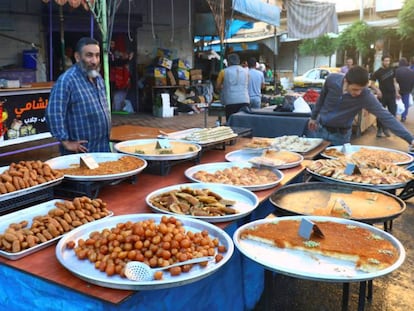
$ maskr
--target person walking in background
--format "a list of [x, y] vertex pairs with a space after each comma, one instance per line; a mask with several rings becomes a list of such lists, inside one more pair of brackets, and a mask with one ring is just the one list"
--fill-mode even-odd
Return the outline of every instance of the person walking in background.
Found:
[[84, 37], [79, 40], [76, 46], [75, 55], [76, 63], [61, 75], [56, 82], [51, 91], [49, 102], [46, 108], [45, 116], [51, 135], [61, 142], [60, 151], [62, 155], [83, 152], [110, 152], [110, 146], [109, 141], [111, 125], [110, 113], [103, 79], [100, 74], [100, 49], [98, 41], [92, 38]]
[[401, 122], [405, 122], [408, 114], [409, 108], [410, 95], [413, 90], [414, 86], [414, 71], [410, 69], [407, 59], [403, 57], [399, 61], [399, 67], [395, 71], [395, 77], [400, 89], [399, 93], [404, 104], [405, 109], [401, 116]]
[[414, 143], [414, 137], [391, 113], [382, 107], [382, 105], [367, 87], [369, 80], [367, 70], [359, 66], [354, 66], [344, 75], [340, 73], [333, 73], [329, 74], [321, 91], [319, 99], [312, 111], [311, 118], [308, 123], [308, 127], [309, 131], [306, 136], [313, 137], [318, 137], [331, 142], [332, 145], [342, 145], [350, 142], [352, 131], [352, 124], [355, 117], [363, 108], [376, 116], [380, 121], [396, 135], [403, 139], [412, 146]]
[[110, 74], [109, 72], [110, 81], [111, 101], [112, 105], [112, 110], [117, 111], [122, 111], [125, 100], [127, 96], [128, 91], [130, 87], [131, 79], [130, 75], [129, 64], [133, 58], [134, 55], [133, 52], [128, 53], [118, 50], [115, 41], [111, 40], [110, 43], [109, 60]]
[[[372, 74], [371, 79], [370, 87], [373, 89], [383, 106], [388, 109], [390, 113], [394, 116], [396, 116], [396, 99], [400, 97], [398, 84], [395, 78], [395, 73], [394, 69], [390, 66], [391, 62], [391, 56], [385, 55], [381, 57], [382, 62], [382, 66]], [[379, 120], [377, 120], [377, 137], [390, 136], [390, 134], [387, 128], [383, 126]], [[379, 87], [375, 86], [375, 82], [378, 82]]]
[[242, 108], [249, 105], [248, 81], [249, 79], [247, 69], [240, 66], [240, 59], [238, 55], [234, 53], [227, 56], [228, 67], [220, 71], [216, 83], [216, 88], [221, 91], [221, 101], [225, 108], [226, 120], [227, 122], [232, 114], [238, 112]]
[[412, 70], [414, 70], [414, 56], [412, 56], [410, 60], [410, 67], [408, 67]]
[[63, 66], [61, 63], [61, 70], [62, 72], [69, 68], [73, 65], [73, 50], [71, 47], [67, 46], [65, 49], [65, 53], [63, 59]]
[[347, 57], [346, 62], [346, 63], [342, 68], [341, 66], [340, 72], [346, 74], [351, 67], [352, 69], [353, 63], [353, 58], [349, 57]]
[[265, 80], [263, 75], [262, 72], [256, 69], [256, 58], [252, 57], [248, 59], [249, 75], [248, 89], [250, 100], [250, 107], [258, 109], [261, 108], [261, 99], [262, 95], [261, 91], [265, 86]]

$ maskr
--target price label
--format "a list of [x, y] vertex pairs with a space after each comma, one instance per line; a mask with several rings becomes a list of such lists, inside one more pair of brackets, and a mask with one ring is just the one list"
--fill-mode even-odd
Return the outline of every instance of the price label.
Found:
[[341, 151], [346, 154], [351, 152], [351, 144], [349, 143], [345, 143], [347, 144], [343, 144], [342, 149]]
[[344, 173], [344, 174], [349, 175], [357, 174], [360, 175], [361, 173], [360, 169], [359, 168], [356, 164], [350, 163], [348, 163], [345, 168]]
[[90, 155], [82, 155], [80, 158], [80, 167], [85, 167], [89, 169], [95, 169], [99, 167], [99, 165], [94, 158]]
[[160, 139], [162, 140], [157, 140], [156, 149], [171, 149], [171, 147], [169, 141], [166, 139]]
[[304, 217], [301, 221], [299, 229], [299, 235], [305, 239], [309, 240], [311, 236], [314, 232], [314, 234], [320, 237], [324, 237], [323, 233], [322, 232], [318, 226], [311, 221], [305, 218]]
[[339, 202], [341, 206], [344, 210], [345, 212], [348, 216], [349, 217], [351, 216], [352, 212], [350, 208], [343, 199], [338, 199]]

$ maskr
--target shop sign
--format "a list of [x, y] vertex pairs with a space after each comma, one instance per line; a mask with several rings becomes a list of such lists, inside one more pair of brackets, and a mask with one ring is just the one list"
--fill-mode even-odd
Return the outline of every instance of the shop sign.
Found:
[[0, 130], [0, 146], [6, 141], [11, 142], [12, 140], [16, 140], [16, 142], [21, 142], [38, 139], [41, 134], [48, 133], [48, 127], [45, 118], [45, 111], [49, 98], [49, 93], [37, 93], [35, 94], [27, 94], [4, 96], [0, 97], [1, 109]]

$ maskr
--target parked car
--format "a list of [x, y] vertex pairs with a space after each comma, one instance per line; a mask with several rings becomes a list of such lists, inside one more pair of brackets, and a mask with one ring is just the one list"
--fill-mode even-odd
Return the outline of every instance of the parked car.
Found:
[[323, 85], [327, 76], [331, 73], [334, 72], [340, 72], [340, 68], [332, 67], [321, 67], [317, 68], [314, 68], [309, 70], [302, 75], [300, 76], [294, 77], [294, 82], [293, 80], [294, 87], [299, 88], [305, 88], [314, 87], [321, 88]]

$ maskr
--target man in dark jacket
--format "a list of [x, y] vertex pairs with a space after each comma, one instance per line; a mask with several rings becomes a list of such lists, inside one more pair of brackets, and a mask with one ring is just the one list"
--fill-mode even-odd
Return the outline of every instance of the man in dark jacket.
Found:
[[[394, 117], [396, 114], [396, 99], [400, 97], [399, 92], [399, 88], [395, 78], [394, 68], [391, 67], [391, 57], [385, 54], [382, 58], [382, 66], [372, 74], [370, 87], [374, 90], [379, 100], [385, 108], [387, 108]], [[377, 137], [382, 137], [384, 133], [387, 136], [391, 136], [387, 128], [383, 126], [381, 122], [377, 118]], [[375, 82], [378, 82], [379, 88], [375, 85]]]
[[399, 90], [400, 95], [405, 107], [404, 111], [401, 115], [401, 122], [405, 122], [408, 113], [409, 107], [409, 103], [410, 95], [414, 87], [414, 71], [410, 69], [407, 59], [403, 57], [399, 61], [399, 67], [396, 69], [395, 74], [396, 80], [399, 85], [400, 91]]

